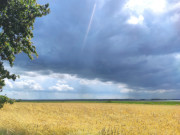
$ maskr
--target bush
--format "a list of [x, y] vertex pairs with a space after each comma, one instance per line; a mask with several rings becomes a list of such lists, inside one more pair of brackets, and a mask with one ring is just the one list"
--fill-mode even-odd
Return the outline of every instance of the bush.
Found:
[[10, 104], [14, 104], [15, 100], [13, 99], [9, 99], [8, 102]]
[[9, 98], [6, 96], [0, 95], [0, 109], [3, 108], [4, 104], [7, 103], [13, 104], [14, 102], [14, 100]]

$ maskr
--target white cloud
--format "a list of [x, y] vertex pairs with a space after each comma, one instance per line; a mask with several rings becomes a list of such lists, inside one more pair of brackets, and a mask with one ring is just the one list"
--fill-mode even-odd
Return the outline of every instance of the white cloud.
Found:
[[159, 90], [155, 90], [149, 91], [151, 90], [140, 91], [138, 92], [151, 93], [162, 93], [160, 94], [165, 93], [174, 92], [176, 90], [169, 90], [161, 89], [157, 89]]
[[127, 23], [132, 24], [142, 24], [144, 20], [144, 18], [141, 14], [139, 17], [133, 16], [130, 17], [127, 21]]
[[136, 92], [134, 90], [126, 88], [124, 88], [119, 91], [122, 93]]
[[21, 81], [16, 80], [15, 82], [7, 79], [5, 81], [7, 87], [9, 87], [11, 89], [22, 89], [27, 90], [25, 89], [36, 90], [43, 90], [42, 86], [38, 83], [36, 81], [27, 79], [28, 80], [19, 80]]
[[49, 87], [49, 90], [53, 90], [62, 91], [70, 91], [75, 89], [67, 84], [62, 84], [63, 82], [66, 83], [66, 82], [59, 80], [58, 81], [55, 86], [53, 86]]
[[6, 86], [11, 87], [9, 88], [13, 88], [13, 86], [12, 82], [10, 82], [7, 78], [5, 81]]
[[104, 82], [98, 79], [95, 79], [91, 80], [82, 78], [78, 78], [80, 84], [83, 85], [110, 85], [115, 84], [110, 81]]
[[79, 82], [81, 85], [95, 85], [99, 83], [99, 81], [97, 80], [92, 80], [84, 79], [80, 79]]
[[163, 89], [151, 90], [135, 90], [128, 88], [129, 87], [125, 84], [119, 84], [118, 87], [119, 88], [121, 93], [147, 93], [152, 94], [157, 93], [161, 94], [176, 91], [174, 90], [167, 90]]
[[57, 83], [60, 84], [66, 84], [68, 82], [64, 80], [58, 80]]
[[124, 93], [135, 92], [135, 90], [129, 89], [127, 85], [125, 84], [119, 84], [118, 87], [119, 88], [121, 93]]
[[157, 93], [161, 94], [166, 93], [173, 92], [176, 90], [167, 90], [163, 89], [153, 90], [142, 90], [138, 91], [131, 89], [125, 88], [123, 88], [119, 91], [122, 93], [147, 93], [152, 94]]
[[42, 86], [38, 83], [33, 80], [20, 80], [22, 81], [18, 81], [14, 83], [14, 84], [16, 88], [25, 89], [38, 90], [43, 90]]
[[136, 12], [138, 14], [144, 14], [142, 13], [146, 10], [150, 10], [154, 12], [155, 13], [161, 13], [167, 11], [165, 10], [166, 8], [167, 3], [166, 0], [130, 0], [125, 4], [124, 9], [127, 9], [133, 12]]
[[180, 60], [180, 53], [177, 53], [173, 55], [175, 59]]
[[[113, 97], [113, 98], [117, 96], [117, 98], [124, 98], [130, 96], [127, 94], [131, 93], [146, 94], [160, 94], [172, 92], [175, 90], [156, 89], [158, 90], [138, 90], [132, 89], [126, 84], [122, 83], [104, 82], [98, 79], [91, 80], [77, 77], [77, 76], [72, 75], [68, 74], [57, 74], [53, 73], [49, 75], [50, 74], [47, 74], [41, 75], [35, 72], [28, 72], [28, 73], [21, 75], [21, 78], [16, 80], [15, 82], [10, 80], [6, 80], [6, 84], [7, 90], [13, 91], [20, 90], [19, 93], [27, 94], [26, 97], [28, 97], [28, 95], [26, 90], [44, 90], [64, 92], [69, 92], [69, 95], [71, 95], [71, 91], [77, 92], [76, 90], [82, 86], [80, 85], [86, 85], [86, 88], [88, 88], [93, 91], [95, 88], [97, 92], [102, 91], [102, 95], [100, 98], [104, 97], [102, 96], [107, 96], [108, 98]], [[79, 97], [81, 94], [80, 98], [91, 98], [98, 97], [99, 99], [98, 95], [94, 94], [94, 95], [87, 92], [83, 94], [79, 93], [77, 93], [79, 94], [73, 97]], [[178, 58], [176, 59], [179, 59], [179, 54], [177, 54], [173, 56]], [[114, 92], [119, 92], [122, 94], [119, 94], [115, 95]], [[106, 92], [109, 92], [112, 91], [112, 94], [106, 94]], [[16, 97], [21, 98], [21, 96], [16, 94]], [[29, 92], [29, 97], [33, 97], [34, 96], [30, 94]], [[89, 96], [87, 95], [90, 94]]]
[[74, 75], [68, 74], [56, 73], [52, 73], [47, 77], [50, 77], [59, 79], [64, 80], [62, 79], [67, 80], [74, 80], [78, 78]]
[[180, 5], [180, 2], [177, 3], [173, 4], [175, 3], [171, 4], [169, 4], [168, 7], [168, 11], [172, 11], [178, 9], [179, 9]]

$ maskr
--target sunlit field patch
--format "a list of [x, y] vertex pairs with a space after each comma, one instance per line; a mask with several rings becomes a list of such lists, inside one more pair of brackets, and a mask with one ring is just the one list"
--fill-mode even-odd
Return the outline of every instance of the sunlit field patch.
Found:
[[127, 104], [121, 104], [99, 103], [16, 103], [13, 105], [7, 105], [2, 109], [0, 111], [0, 134], [26, 134], [33, 135], [31, 134], [44, 135], [108, 135], [137, 135], [141, 134], [146, 135], [180, 135], [180, 105], [169, 106], [171, 105], [159, 105]]

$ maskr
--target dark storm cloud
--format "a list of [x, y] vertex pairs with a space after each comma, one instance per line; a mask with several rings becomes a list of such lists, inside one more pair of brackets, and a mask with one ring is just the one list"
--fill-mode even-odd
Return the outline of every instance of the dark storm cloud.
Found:
[[[174, 54], [180, 52], [180, 26], [179, 9], [174, 9], [163, 14], [157, 15], [149, 10], [146, 10], [143, 14], [144, 20], [143, 24], [133, 25], [126, 23], [132, 13], [122, 10], [125, 1], [121, 0], [104, 1], [103, 7], [102, 4], [103, 1], [98, 1], [91, 28], [83, 52], [82, 50], [82, 46], [95, 1], [91, 0], [77, 0], [63, 1], [55, 0], [50, 2], [51, 13], [48, 16], [38, 19], [35, 26], [35, 37], [33, 40], [37, 48], [39, 58], [33, 61], [28, 61], [26, 56], [22, 55], [17, 56], [17, 59], [15, 65], [27, 70], [33, 70], [40, 71], [45, 75], [47, 70], [59, 73], [63, 73], [76, 74], [77, 76], [92, 79], [97, 78], [103, 81], [110, 81], [124, 83], [135, 90], [150, 89], [148, 90], [163, 89], [180, 89], [180, 73], [179, 68], [180, 66], [174, 56]], [[173, 21], [175, 14], [178, 19]], [[176, 3], [176, 1], [172, 1], [170, 4]], [[51, 72], [47, 72], [48, 75]]]

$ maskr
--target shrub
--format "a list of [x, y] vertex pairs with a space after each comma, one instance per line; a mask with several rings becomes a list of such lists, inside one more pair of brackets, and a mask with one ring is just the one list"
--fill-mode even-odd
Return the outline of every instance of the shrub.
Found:
[[9, 99], [8, 102], [10, 104], [14, 104], [15, 100], [13, 99]]
[[7, 103], [13, 104], [14, 102], [14, 100], [9, 98], [6, 96], [0, 95], [0, 109], [3, 108], [4, 104]]

